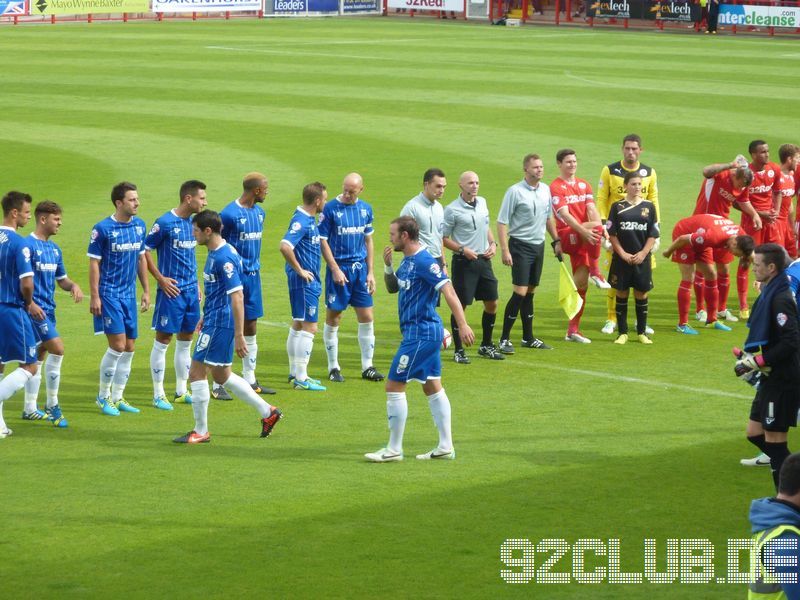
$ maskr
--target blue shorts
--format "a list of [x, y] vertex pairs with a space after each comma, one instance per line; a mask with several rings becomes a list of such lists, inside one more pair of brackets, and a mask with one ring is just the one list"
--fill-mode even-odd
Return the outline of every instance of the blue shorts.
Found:
[[429, 379], [441, 379], [441, 359], [440, 355], [441, 341], [419, 340], [403, 340], [401, 344], [392, 362], [388, 376], [389, 380], [405, 383], [411, 380], [425, 384]]
[[204, 327], [198, 336], [192, 358], [194, 360], [212, 366], [228, 366], [232, 365], [234, 350], [234, 332], [232, 329], [212, 327]]
[[326, 269], [326, 305], [329, 309], [340, 312], [345, 310], [348, 305], [358, 308], [373, 306], [373, 297], [368, 293], [366, 280], [367, 276], [367, 268], [363, 263], [358, 262], [350, 264], [339, 264], [348, 280], [344, 285], [335, 285], [330, 269]]
[[320, 282], [315, 280], [310, 283], [297, 283], [304, 281], [295, 275], [289, 274], [289, 294], [292, 316], [293, 321], [302, 321], [314, 323], [318, 322], [318, 312], [319, 300], [321, 293], [321, 286]]
[[193, 333], [200, 319], [201, 313], [198, 289], [197, 285], [180, 289], [181, 293], [176, 298], [170, 298], [160, 288], [157, 292], [152, 324], [152, 328], [157, 331], [170, 334], [185, 333]]
[[33, 364], [37, 362], [37, 348], [38, 344], [31, 319], [26, 310], [19, 306], [7, 304], [0, 304], [0, 359], [3, 364], [14, 362], [25, 364]]
[[94, 335], [104, 334], [108, 335], [125, 334], [128, 339], [136, 339], [138, 335], [138, 325], [137, 302], [136, 298], [108, 298], [101, 295], [102, 311], [102, 317], [94, 316]]
[[241, 273], [241, 279], [243, 287], [244, 313], [244, 320], [251, 321], [261, 318], [264, 314], [261, 287], [260, 272]]
[[60, 336], [56, 328], [56, 320], [54, 311], [45, 311], [45, 319], [41, 321], [37, 321], [31, 317], [31, 321], [36, 339], [41, 343], [60, 337]]

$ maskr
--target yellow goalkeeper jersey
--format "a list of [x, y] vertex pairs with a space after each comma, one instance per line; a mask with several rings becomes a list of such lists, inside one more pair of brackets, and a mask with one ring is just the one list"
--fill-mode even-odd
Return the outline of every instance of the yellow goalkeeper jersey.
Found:
[[612, 204], [626, 197], [623, 183], [626, 173], [633, 171], [638, 172], [642, 179], [642, 198], [653, 203], [656, 213], [656, 220], [660, 223], [660, 210], [658, 200], [657, 176], [655, 170], [648, 166], [640, 163], [630, 171], [623, 166], [622, 161], [618, 161], [603, 168], [595, 197], [596, 205], [601, 218], [605, 221], [608, 217]]

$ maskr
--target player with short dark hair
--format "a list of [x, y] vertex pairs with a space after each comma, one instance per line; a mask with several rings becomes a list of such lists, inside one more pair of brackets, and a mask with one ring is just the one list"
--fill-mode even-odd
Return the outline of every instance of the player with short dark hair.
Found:
[[[256, 393], [267, 394], [275, 394], [275, 390], [261, 385], [256, 377], [258, 349], [257, 336], [257, 320], [264, 316], [260, 271], [260, 259], [263, 231], [265, 224], [265, 210], [259, 205], [264, 202], [268, 193], [269, 186], [267, 177], [260, 172], [252, 172], [245, 175], [242, 182], [242, 194], [219, 212], [223, 224], [222, 237], [235, 248], [242, 259], [244, 267], [242, 278], [244, 303], [244, 333], [247, 344], [248, 352], [242, 359], [242, 376], [253, 388]], [[214, 398], [222, 400], [231, 400], [222, 386], [214, 386], [211, 393]]]
[[423, 174], [423, 191], [407, 202], [400, 212], [400, 216], [409, 216], [415, 219], [419, 227], [419, 239], [422, 244], [446, 272], [446, 264], [444, 259], [443, 244], [444, 210], [441, 202], [447, 183], [445, 173], [439, 168], [430, 168]]
[[[10, 436], [13, 432], [5, 423], [2, 412], [3, 403], [28, 382], [38, 372], [36, 347], [37, 342], [30, 318], [41, 320], [46, 316], [34, 299], [34, 274], [31, 263], [31, 252], [25, 240], [17, 233], [17, 229], [26, 225], [29, 219], [32, 199], [30, 195], [22, 192], [12, 191], [4, 195], [1, 202], [3, 211], [3, 223], [0, 227], [0, 359], [4, 365], [15, 361], [20, 366], [0, 381], [0, 439]], [[35, 415], [23, 416], [26, 420], [41, 420], [46, 416], [37, 411]]]
[[[37, 204], [35, 211], [35, 230], [26, 239], [31, 251], [31, 263], [34, 273], [34, 301], [44, 312], [45, 318], [41, 320], [31, 318], [35, 334], [39, 342], [37, 372], [25, 385], [25, 405], [23, 418], [33, 412], [40, 413], [36, 406], [43, 370], [45, 375], [46, 397], [46, 418], [59, 428], [66, 428], [68, 423], [62, 412], [58, 398], [61, 370], [64, 353], [64, 343], [56, 328], [55, 306], [55, 291], [56, 285], [70, 294], [76, 303], [81, 302], [84, 296], [80, 286], [69, 278], [65, 269], [62, 250], [50, 238], [58, 233], [62, 222], [62, 209], [56, 202], [45, 200]], [[43, 365], [45, 353], [47, 358]]]
[[314, 336], [317, 330], [319, 297], [321, 293], [320, 268], [320, 237], [316, 222], [316, 215], [321, 212], [327, 199], [326, 187], [321, 182], [313, 182], [304, 187], [302, 195], [303, 205], [297, 207], [292, 217], [288, 228], [280, 244], [280, 251], [286, 261], [285, 270], [287, 278], [292, 319], [286, 346], [289, 364], [289, 377], [295, 389], [309, 391], [326, 391], [319, 381], [308, 376], [307, 370], [313, 348]]
[[[176, 379], [174, 400], [191, 404], [191, 394], [186, 390], [191, 361], [190, 348], [193, 335], [201, 316], [200, 303], [200, 292], [197, 277], [197, 263], [195, 253], [196, 241], [193, 235], [191, 216], [206, 208], [206, 185], [198, 180], [189, 180], [180, 185], [178, 206], [157, 218], [145, 240], [145, 256], [149, 270], [158, 283], [152, 326], [156, 333], [150, 357], [151, 376], [154, 390], [153, 407], [164, 410], [172, 410], [172, 406], [165, 396], [164, 383], [167, 350], [173, 335], [177, 336], [174, 358], [174, 367]], [[154, 249], [157, 253], [157, 266], [151, 255]]]
[[617, 292], [616, 311], [619, 334], [615, 341], [616, 344], [625, 344], [628, 340], [627, 310], [630, 287], [634, 289], [637, 337], [642, 344], [652, 344], [652, 340], [646, 335], [648, 308], [648, 292], [653, 288], [650, 253], [660, 234], [653, 204], [641, 198], [642, 178], [637, 172], [628, 172], [624, 178], [626, 197], [612, 205], [605, 225], [614, 252], [609, 273], [609, 282]]
[[[643, 199], [649, 201], [656, 207], [656, 221], [660, 224], [660, 211], [658, 193], [657, 177], [655, 169], [639, 161], [640, 156], [644, 149], [641, 138], [638, 134], [632, 133], [625, 136], [622, 141], [622, 160], [616, 162], [603, 167], [598, 185], [596, 197], [596, 206], [602, 221], [606, 220], [614, 202], [622, 199], [626, 195], [623, 178], [627, 172], [636, 172], [642, 177], [642, 188], [641, 195]], [[606, 334], [613, 334], [617, 327], [616, 318], [616, 292], [612, 288], [608, 291], [607, 308], [607, 319], [601, 331]], [[605, 265], [609, 267], [613, 254], [609, 251], [605, 256]], [[654, 332], [649, 326], [646, 331], [649, 336]], [[655, 267], [655, 260], [651, 253], [651, 261]]]
[[[679, 220], [672, 232], [672, 245], [662, 254], [677, 263], [681, 272], [681, 280], [677, 294], [679, 319], [676, 329], [680, 334], [697, 335], [697, 331], [688, 324], [688, 317], [691, 300], [692, 283], [695, 269], [699, 269], [704, 275], [707, 282], [714, 282], [716, 278], [714, 249], [724, 249], [735, 256], [742, 258], [742, 262], [748, 261], [754, 246], [753, 239], [747, 235], [743, 235], [740, 227], [730, 220], [717, 215], [701, 214]], [[716, 294], [709, 294], [706, 298], [708, 309], [706, 327], [729, 332], [731, 328], [717, 320], [716, 304], [717, 300]], [[717, 260], [728, 260], [718, 252]], [[716, 291], [715, 284], [711, 290]]]
[[[764, 140], [754, 140], [747, 146], [752, 160], [748, 165], [753, 173], [753, 179], [748, 188], [748, 198], [761, 220], [761, 225], [746, 213], [742, 213], [741, 224], [742, 231], [752, 237], [756, 245], [767, 243], [781, 243], [780, 229], [777, 223], [778, 210], [780, 202], [780, 193], [778, 188], [780, 180], [780, 167], [769, 160], [769, 146]], [[749, 263], [740, 261], [737, 271], [737, 289], [739, 304], [739, 317], [746, 319], [749, 315], [748, 295], [749, 285]]]
[[[457, 320], [462, 341], [468, 347], [474, 340], [474, 334], [465, 319], [461, 305], [452, 285], [437, 262], [423, 246], [419, 238], [419, 226], [412, 217], [399, 217], [390, 224], [390, 245], [383, 250], [385, 281], [389, 293], [398, 293], [398, 311], [403, 339], [394, 357], [386, 383], [387, 413], [390, 435], [388, 444], [378, 451], [365, 454], [366, 459], [373, 462], [394, 462], [403, 460], [403, 436], [408, 410], [406, 388], [408, 381], [417, 381], [421, 383], [439, 434], [439, 442], [433, 450], [416, 456], [419, 460], [456, 459], [451, 430], [451, 405], [441, 382], [441, 363], [440, 350], [443, 338], [443, 324], [436, 310], [436, 303], [441, 293]], [[392, 267], [392, 251], [403, 252], [404, 258], [395, 274]]]
[[326, 293], [326, 317], [323, 334], [328, 361], [329, 381], [344, 382], [338, 358], [338, 331], [342, 313], [349, 306], [353, 306], [358, 323], [358, 338], [361, 355], [361, 379], [380, 382], [384, 377], [373, 365], [375, 340], [374, 329], [373, 295], [375, 291], [373, 227], [373, 211], [371, 206], [359, 197], [364, 186], [362, 177], [357, 173], [350, 173], [344, 179], [340, 195], [326, 203], [320, 216], [318, 225], [321, 250], [327, 264], [325, 285]]
[[150, 308], [150, 298], [144, 242], [147, 229], [144, 221], [136, 216], [140, 205], [137, 187], [130, 182], [121, 182], [112, 188], [111, 196], [115, 209], [114, 214], [96, 224], [92, 230], [87, 253], [89, 262], [90, 311], [94, 317], [95, 335], [106, 334], [108, 347], [100, 363], [99, 390], [96, 401], [103, 415], [119, 416], [120, 412], [138, 413], [139, 409], [129, 404], [123, 396], [130, 372], [138, 330], [138, 321], [136, 301], [136, 282], [137, 276], [142, 286], [140, 306], [142, 313]]
[[769, 457], [776, 489], [778, 489], [780, 467], [790, 454], [787, 443], [789, 427], [796, 427], [798, 408], [800, 404], [800, 330], [798, 326], [797, 305], [785, 272], [787, 260], [785, 250], [777, 244], [762, 244], [754, 249], [753, 274], [761, 284], [761, 292], [755, 303], [748, 323], [749, 332], [735, 368], [737, 375], [749, 377], [757, 372], [760, 376], [747, 427], [747, 439]]
[[[751, 573], [750, 598], [800, 598], [800, 580], [798, 580], [798, 565], [800, 565], [800, 453], [794, 453], [785, 459], [780, 470], [777, 496], [758, 499], [751, 503], [749, 517], [752, 527], [754, 552], [751, 558], [755, 560], [756, 569]], [[782, 581], [778, 581], [778, 576], [782, 576]]]
[[[704, 181], [700, 189], [693, 214], [714, 214], [729, 219], [731, 206], [747, 215], [760, 227], [761, 221], [760, 217], [750, 203], [748, 197], [748, 187], [752, 181], [754, 175], [747, 165], [747, 160], [741, 154], [729, 163], [708, 164], [703, 170]], [[705, 303], [705, 296], [717, 294], [717, 319], [735, 322], [739, 320], [727, 307], [728, 296], [730, 287], [730, 276], [728, 264], [733, 260], [733, 256], [725, 249], [714, 249], [714, 260], [717, 277], [716, 282], [707, 282], [700, 270], [696, 270], [693, 283], [696, 303], [696, 320], [705, 322], [708, 316]]]
[[[479, 356], [494, 360], [503, 360], [504, 356], [493, 342], [493, 332], [497, 313], [498, 283], [493, 271], [491, 261], [496, 252], [496, 244], [491, 231], [489, 214], [486, 199], [478, 195], [480, 183], [477, 173], [469, 171], [462, 173], [459, 181], [460, 195], [444, 209], [444, 245], [453, 252], [451, 272], [453, 286], [464, 310], [475, 300], [483, 300], [482, 332], [483, 336], [478, 352]], [[469, 364], [470, 360], [463, 348], [455, 315], [451, 315], [452, 338], [454, 342], [454, 361], [461, 364]]]
[[795, 212], [792, 202], [797, 192], [795, 177], [800, 156], [800, 147], [794, 144], [784, 144], [779, 147], [780, 171], [780, 178], [777, 188], [780, 195], [780, 203], [778, 211], [777, 221], [780, 232], [781, 242], [791, 259], [797, 258], [797, 240], [795, 236]]
[[208, 254], [203, 272], [205, 295], [202, 324], [193, 355], [189, 374], [195, 425], [192, 431], [172, 440], [177, 443], [197, 444], [211, 441], [208, 426], [208, 407], [210, 400], [210, 391], [207, 378], [209, 370], [215, 382], [257, 410], [261, 418], [260, 437], [268, 437], [282, 416], [281, 411], [267, 403], [252, 389], [252, 385], [241, 377], [232, 372], [231, 367], [234, 353], [243, 358], [247, 355], [248, 349], [244, 333], [244, 306], [242, 277], [243, 262], [237, 251], [220, 236], [224, 225], [219, 214], [210, 210], [203, 210], [193, 217], [193, 234], [198, 244], [207, 246]]
[[505, 193], [497, 219], [497, 231], [503, 264], [511, 268], [513, 292], [505, 308], [503, 325], [499, 348], [505, 354], [514, 354], [514, 347], [509, 337], [517, 317], [521, 312], [523, 335], [521, 345], [527, 348], [548, 350], [553, 348], [533, 335], [534, 294], [539, 284], [544, 260], [545, 230], [553, 240], [552, 245], [557, 257], [562, 252], [555, 226], [551, 219], [552, 211], [550, 188], [542, 180], [544, 172], [543, 162], [538, 154], [527, 154], [523, 160], [524, 179], [511, 186]]
[[598, 262], [601, 242], [604, 236], [600, 217], [595, 205], [591, 186], [584, 180], [576, 177], [578, 162], [576, 152], [570, 148], [557, 151], [556, 159], [560, 174], [550, 185], [550, 189], [557, 233], [562, 251], [570, 256], [573, 277], [578, 293], [582, 300], [580, 308], [575, 316], [570, 320], [564, 340], [586, 344], [592, 341], [579, 331], [590, 277], [599, 288], [606, 289], [610, 287], [599, 271]]

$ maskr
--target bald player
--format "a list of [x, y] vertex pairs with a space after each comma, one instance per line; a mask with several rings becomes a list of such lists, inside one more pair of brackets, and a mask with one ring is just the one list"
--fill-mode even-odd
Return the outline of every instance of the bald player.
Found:
[[344, 178], [341, 194], [325, 204], [318, 225], [322, 255], [327, 263], [325, 285], [326, 318], [323, 333], [328, 362], [329, 380], [333, 382], [344, 382], [338, 358], [338, 331], [342, 313], [349, 306], [353, 306], [358, 323], [358, 338], [361, 354], [361, 377], [370, 381], [381, 381], [385, 377], [375, 369], [373, 362], [375, 339], [374, 330], [373, 295], [376, 287], [373, 266], [374, 249], [373, 238], [373, 211], [371, 206], [358, 196], [364, 189], [363, 177], [354, 171]]
[[[483, 301], [484, 309], [482, 319], [483, 337], [478, 352], [479, 356], [493, 360], [504, 360], [503, 355], [493, 341], [493, 332], [496, 318], [498, 294], [498, 283], [493, 271], [491, 261], [496, 252], [496, 244], [490, 226], [490, 218], [486, 200], [478, 194], [480, 182], [476, 172], [468, 171], [459, 176], [460, 195], [444, 209], [443, 245], [453, 252], [451, 271], [453, 286], [463, 309], [475, 300]], [[454, 361], [465, 365], [470, 362], [463, 347], [455, 315], [451, 315], [452, 335], [455, 347]]]
[[[260, 268], [260, 257], [265, 216], [265, 211], [260, 205], [265, 201], [268, 190], [268, 179], [263, 173], [251, 172], [244, 176], [242, 184], [243, 190], [239, 198], [231, 202], [219, 213], [222, 221], [222, 238], [233, 247], [242, 258], [243, 270], [241, 275], [244, 299], [244, 336], [247, 347], [247, 354], [242, 358], [243, 368], [242, 376], [257, 394], [275, 394], [274, 390], [260, 385], [255, 375], [258, 349], [257, 340], [257, 320], [264, 315], [261, 287]], [[231, 400], [231, 397], [221, 385], [215, 385], [211, 395], [216, 399]]]

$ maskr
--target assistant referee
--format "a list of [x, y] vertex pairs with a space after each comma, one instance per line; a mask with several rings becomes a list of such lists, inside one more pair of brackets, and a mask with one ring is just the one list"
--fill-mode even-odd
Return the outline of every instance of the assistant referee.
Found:
[[[479, 178], [475, 172], [467, 171], [462, 174], [459, 180], [460, 195], [444, 209], [443, 245], [453, 251], [451, 278], [456, 293], [463, 308], [480, 299], [484, 304], [482, 327], [483, 336], [478, 352], [479, 356], [495, 360], [503, 360], [504, 356], [493, 343], [493, 331], [496, 318], [498, 294], [498, 282], [493, 272], [491, 259], [496, 254], [496, 244], [490, 228], [490, 217], [485, 198], [478, 196]], [[470, 360], [462, 346], [455, 317], [451, 314], [451, 325], [454, 344], [454, 361], [461, 364], [469, 364]]]

